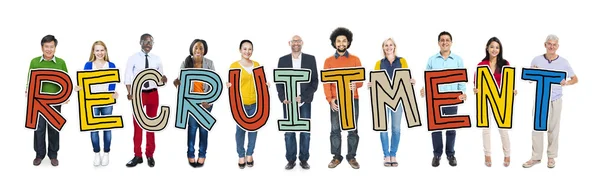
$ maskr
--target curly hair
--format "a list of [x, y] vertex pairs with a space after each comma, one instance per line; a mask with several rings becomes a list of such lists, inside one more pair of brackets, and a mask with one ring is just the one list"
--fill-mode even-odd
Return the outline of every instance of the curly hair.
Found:
[[336, 48], [335, 43], [337, 36], [338, 36], [342, 35], [347, 37], [348, 43], [347, 49], [350, 48], [353, 38], [353, 33], [348, 29], [344, 27], [339, 27], [335, 29], [330, 36], [331, 44], [334, 48]]

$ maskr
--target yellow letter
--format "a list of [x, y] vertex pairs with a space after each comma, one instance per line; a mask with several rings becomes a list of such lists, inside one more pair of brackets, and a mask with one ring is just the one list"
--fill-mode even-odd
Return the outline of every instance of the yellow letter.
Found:
[[123, 128], [123, 121], [121, 115], [105, 116], [94, 116], [93, 107], [100, 107], [117, 103], [112, 96], [113, 92], [91, 93], [90, 86], [96, 84], [102, 84], [120, 82], [119, 75], [119, 71], [116, 69], [103, 69], [105, 70], [85, 71], [78, 71], [77, 73], [78, 85], [81, 85], [81, 89], [78, 94], [80, 122], [80, 131], [86, 131], [108, 129], [119, 128]]

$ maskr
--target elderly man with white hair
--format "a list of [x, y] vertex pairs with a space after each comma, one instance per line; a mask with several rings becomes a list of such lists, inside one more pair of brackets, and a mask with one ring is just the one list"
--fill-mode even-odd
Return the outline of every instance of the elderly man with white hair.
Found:
[[[552, 85], [550, 102], [549, 106], [547, 136], [548, 134], [548, 142], [547, 155], [548, 159], [547, 168], [554, 168], [558, 150], [558, 141], [562, 104], [562, 87], [576, 84], [578, 80], [572, 68], [567, 60], [556, 53], [559, 47], [559, 39], [556, 35], [548, 35], [545, 42], [546, 53], [542, 55], [537, 56], [532, 60], [531, 65], [534, 68], [538, 68], [550, 70], [563, 71], [567, 72], [567, 80], [561, 81], [560, 86], [556, 85]], [[532, 156], [530, 160], [523, 164], [523, 168], [529, 168], [537, 164], [541, 163], [543, 152], [544, 136], [544, 132], [540, 131], [533, 131], [532, 136]]]

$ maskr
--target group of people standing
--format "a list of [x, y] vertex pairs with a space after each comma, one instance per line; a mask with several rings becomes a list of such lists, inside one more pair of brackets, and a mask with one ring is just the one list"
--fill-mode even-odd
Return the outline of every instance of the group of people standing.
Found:
[[[554, 35], [549, 35], [544, 43], [547, 53], [535, 57], [531, 63], [531, 67], [565, 71], [569, 79], [552, 88], [548, 127], [548, 167], [553, 169], [557, 157], [558, 139], [562, 101], [562, 86], [572, 85], [578, 82], [577, 77], [566, 59], [557, 54], [558, 38]], [[242, 40], [239, 45], [240, 59], [230, 64], [230, 69], [241, 69], [239, 84], [245, 112], [250, 117], [256, 112], [257, 98], [254, 83], [253, 69], [261, 64], [251, 59], [254, 44], [249, 40]], [[124, 77], [124, 82], [127, 88], [127, 99], [132, 100], [131, 84], [136, 75], [144, 69], [155, 69], [163, 75], [162, 82], [168, 82], [163, 72], [162, 59], [158, 56], [150, 53], [154, 44], [154, 38], [149, 34], [142, 34], [139, 43], [142, 50], [129, 57]], [[333, 31], [330, 36], [331, 46], [335, 49], [335, 53], [326, 59], [323, 69], [362, 67], [361, 60], [356, 56], [348, 52], [353, 40], [353, 34], [349, 29], [341, 27]], [[333, 157], [327, 167], [336, 168], [344, 158], [341, 152], [342, 141], [337, 90], [334, 83], [323, 83], [323, 90], [330, 109], [331, 128], [330, 137], [330, 146]], [[39, 165], [46, 156], [46, 129], [49, 142], [47, 155], [50, 159], [53, 166], [58, 166], [57, 153], [59, 149], [59, 132], [50, 125], [44, 118], [40, 118], [34, 134], [34, 147], [37, 154], [32, 164]], [[398, 167], [396, 156], [400, 140], [400, 127], [402, 115], [402, 107], [398, 106], [396, 110], [387, 109], [386, 116], [391, 127], [391, 139], [388, 132], [380, 132], [384, 167]], [[284, 169], [293, 169], [299, 159], [302, 169], [309, 169], [310, 132], [285, 132], [285, 139], [287, 164]], [[287, 107], [291, 102], [298, 102], [300, 118], [311, 119], [311, 103], [319, 85], [318, 73], [312, 73], [309, 82], [300, 85], [297, 97], [287, 99], [283, 85], [276, 85], [279, 99], [283, 106], [285, 119]], [[191, 167], [201, 167], [205, 164], [208, 133], [193, 117], [188, 119], [188, 146], [187, 157]], [[463, 59], [451, 51], [452, 35], [444, 30], [437, 37], [440, 50], [428, 59], [425, 70], [464, 68]], [[297, 68], [309, 69], [313, 72], [319, 72], [313, 55], [302, 52], [303, 41], [301, 37], [296, 35], [289, 42], [291, 53], [279, 58], [277, 68]], [[45, 68], [57, 69], [67, 72], [65, 61], [54, 54], [58, 41], [53, 35], [46, 35], [41, 42], [43, 55], [30, 60], [30, 69]], [[247, 131], [238, 126], [235, 134], [239, 169], [255, 166], [253, 155], [257, 137], [257, 131]], [[496, 84], [501, 85], [503, 67], [510, 66], [509, 61], [503, 58], [501, 41], [493, 36], [486, 44], [486, 54], [478, 66], [484, 65], [489, 67], [493, 73]], [[433, 155], [432, 166], [438, 167], [444, 151], [450, 166], [457, 166], [454, 147], [457, 130], [445, 130], [446, 142], [444, 147], [442, 131], [432, 132]], [[149, 166], [154, 167], [155, 134], [147, 130], [145, 155], [141, 151], [143, 131], [134, 118], [134, 157], [125, 166], [132, 167], [142, 163], [145, 157]], [[399, 68], [408, 68], [407, 60], [396, 53], [396, 43], [391, 37], [382, 42], [383, 57], [375, 63], [374, 70], [386, 70], [390, 80], [394, 77], [393, 70]], [[200, 68], [215, 70], [214, 62], [207, 58], [208, 46], [206, 40], [194, 39], [189, 48], [189, 54], [181, 64], [181, 69]], [[109, 59], [106, 45], [101, 41], [96, 41], [92, 46], [89, 61], [85, 63], [83, 70], [91, 70], [117, 68]], [[111, 140], [111, 130], [103, 130], [103, 154], [101, 154], [99, 132], [90, 132], [93, 151], [95, 151], [94, 166], [108, 165]], [[159, 96], [156, 83], [150, 81], [143, 84], [141, 98], [146, 114], [150, 117], [156, 117], [159, 104]], [[359, 170], [360, 166], [356, 158], [359, 141], [358, 128], [348, 131], [347, 141], [348, 151], [345, 158], [352, 168]], [[543, 146], [543, 132], [533, 131], [533, 147], [531, 159], [521, 166], [527, 168], [541, 162]], [[490, 129], [482, 129], [485, 166], [491, 166]], [[467, 100], [467, 92], [465, 83], [439, 85], [439, 92], [454, 91], [463, 91], [458, 99]], [[510, 166], [510, 142], [507, 130], [500, 129], [500, 133], [504, 152], [504, 166]], [[359, 110], [359, 96], [356, 90], [364, 86], [362, 82], [353, 82], [350, 86], [353, 94], [354, 120], [358, 122]], [[113, 97], [117, 98], [116, 85], [112, 83], [103, 85], [92, 85], [91, 92], [114, 92]], [[194, 82], [192, 92], [200, 93], [209, 91], [210, 87], [203, 82]], [[112, 106], [94, 107], [94, 115], [112, 115]], [[42, 83], [42, 92], [55, 93], [60, 91], [60, 87], [51, 83]], [[446, 106], [441, 109], [444, 116], [457, 114], [458, 106]], [[210, 112], [213, 108], [212, 103], [204, 103], [200, 105]], [[196, 134], [198, 134], [198, 155], [195, 154]], [[181, 84], [178, 78], [173, 81], [175, 88]], [[423, 87], [420, 91], [421, 98], [425, 96]], [[60, 112], [60, 104], [54, 108]], [[415, 84], [415, 80], [411, 78], [410, 83]], [[473, 93], [480, 91], [474, 88]], [[246, 134], [248, 141], [245, 146]], [[229, 88], [232, 83], [226, 83]], [[296, 141], [299, 133], [299, 143]]]

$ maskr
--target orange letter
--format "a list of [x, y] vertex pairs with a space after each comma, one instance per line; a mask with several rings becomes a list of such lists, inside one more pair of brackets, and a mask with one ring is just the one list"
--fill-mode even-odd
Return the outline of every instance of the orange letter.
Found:
[[[27, 108], [26, 118], [27, 118], [25, 126], [30, 129], [35, 129], [40, 116], [39, 113], [43, 117], [59, 131], [60, 131], [66, 122], [66, 119], [50, 105], [58, 105], [68, 100], [72, 92], [72, 83], [68, 74], [61, 70], [45, 69], [35, 69], [30, 71], [30, 80], [29, 84]], [[51, 82], [45, 84], [57, 84], [62, 88], [57, 94], [44, 93], [41, 92], [42, 82]]]
[[240, 127], [248, 131], [255, 131], [259, 129], [266, 124], [269, 117], [270, 111], [269, 107], [270, 105], [270, 97], [267, 85], [266, 84], [266, 78], [264, 72], [264, 67], [261, 66], [256, 68], [253, 70], [254, 82], [256, 88], [257, 100], [257, 105], [256, 112], [251, 118], [246, 114], [244, 108], [241, 98], [241, 93], [239, 81], [240, 81], [240, 73], [241, 69], [233, 69], [229, 71], [229, 81], [231, 84], [229, 91], [230, 108], [235, 121], [240, 125]]
[[463, 93], [460, 91], [447, 92], [439, 93], [438, 85], [462, 82], [467, 82], [467, 69], [447, 69], [445, 70], [433, 70], [425, 72], [425, 83], [426, 99], [428, 118], [428, 127], [429, 131], [471, 127], [470, 121], [470, 117], [467, 115], [441, 116], [441, 106], [456, 105], [465, 102], [457, 98]]

